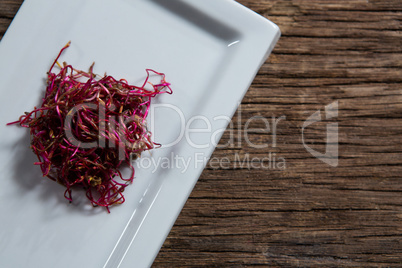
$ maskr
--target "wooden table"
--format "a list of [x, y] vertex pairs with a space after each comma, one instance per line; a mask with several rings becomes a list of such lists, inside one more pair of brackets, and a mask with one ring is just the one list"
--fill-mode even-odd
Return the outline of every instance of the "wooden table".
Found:
[[[233, 119], [233, 125], [225, 133], [220, 144], [226, 144], [233, 137], [235, 142], [214, 152], [215, 161], [206, 168], [154, 263], [155, 267], [207, 266], [211, 267], [276, 266], [325, 266], [402, 267], [402, 261], [402, 44], [401, 24], [402, 16], [402, 2], [398, 0], [271, 0], [240, 0], [239, 2], [273, 21], [281, 28], [282, 36], [269, 59], [262, 67]], [[339, 151], [338, 162], [325, 163], [312, 154], [325, 153], [327, 126], [331, 126], [332, 139], [338, 129]], [[18, 0], [0, 0], [0, 36], [4, 34], [22, 1]], [[303, 126], [308, 118], [319, 110], [322, 120], [306, 126], [302, 138]], [[338, 105], [338, 113], [325, 112], [325, 107], [332, 104], [332, 109]], [[244, 131], [246, 123], [250, 130], [246, 133], [251, 145], [244, 141]], [[228, 158], [229, 164], [219, 168], [219, 160]], [[260, 159], [265, 159], [262, 167], [258, 165]], [[253, 145], [269, 146], [255, 149]], [[277, 123], [274, 131], [272, 117]], [[265, 117], [266, 121], [253, 116]]]

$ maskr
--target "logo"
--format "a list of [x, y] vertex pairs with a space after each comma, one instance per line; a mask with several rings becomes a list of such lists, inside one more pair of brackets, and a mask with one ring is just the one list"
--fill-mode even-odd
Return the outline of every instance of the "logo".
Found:
[[[304, 123], [302, 129], [302, 138], [303, 144], [307, 151], [315, 157], [327, 164], [333, 167], [338, 167], [338, 123], [328, 123], [326, 127], [326, 148], [325, 153], [321, 153], [311, 148], [305, 143], [304, 134], [304, 130], [308, 127], [315, 123], [322, 121], [321, 113], [320, 109], [308, 117], [308, 118]], [[325, 107], [325, 119], [328, 120], [338, 117], [338, 101], [336, 101], [326, 106]]]

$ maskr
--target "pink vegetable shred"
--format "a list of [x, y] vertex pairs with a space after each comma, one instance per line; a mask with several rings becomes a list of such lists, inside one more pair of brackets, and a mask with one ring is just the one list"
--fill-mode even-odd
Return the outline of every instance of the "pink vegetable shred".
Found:
[[[18, 120], [7, 125], [16, 124], [30, 129], [31, 141], [31, 147], [39, 160], [35, 164], [40, 166], [44, 176], [65, 186], [65, 198], [72, 202], [72, 186], [83, 187], [86, 191], [86, 196], [94, 206], [104, 206], [110, 213], [109, 206], [124, 203], [123, 190], [134, 180], [134, 168], [130, 161], [133, 156], [139, 156], [142, 152], [160, 145], [151, 141], [151, 133], [147, 129], [145, 120], [149, 111], [151, 99], [160, 94], [165, 93], [172, 94], [170, 83], [166, 82], [164, 74], [147, 69], [147, 77], [142, 86], [129, 85], [127, 81], [123, 79], [118, 80], [108, 75], [101, 77], [93, 73], [93, 64], [87, 72], [77, 70], [64, 62], [62, 66], [57, 62], [64, 49], [69, 48], [70, 42], [60, 50], [48, 73], [46, 92], [41, 106], [21, 116]], [[123, 178], [120, 168], [124, 162], [133, 170], [130, 178]], [[156, 84], [151, 84], [149, 80], [150, 76], [158, 76], [161, 80]], [[51, 73], [56, 64], [60, 67], [59, 73]]]

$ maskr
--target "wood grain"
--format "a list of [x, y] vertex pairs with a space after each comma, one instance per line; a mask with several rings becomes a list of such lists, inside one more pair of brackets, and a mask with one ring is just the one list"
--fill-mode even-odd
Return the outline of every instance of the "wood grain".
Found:
[[[243, 0], [239, 2], [276, 23], [282, 31], [282, 36], [269, 59], [260, 70], [241, 105], [241, 128], [253, 116], [259, 115], [268, 118], [286, 116], [277, 126], [277, 148], [255, 149], [244, 144], [214, 151], [213, 157], [222, 158], [249, 154], [250, 158], [267, 156], [270, 152], [286, 159], [286, 169], [206, 169], [200, 179], [154, 263], [154, 267], [192, 266], [229, 267], [264, 266], [314, 266], [385, 267], [402, 265], [402, 143], [401, 32], [402, 6], [400, 1], [285, 1]], [[301, 131], [304, 122], [312, 113], [335, 101], [339, 102], [339, 115], [333, 122], [339, 123], [339, 165], [335, 169], [321, 162], [308, 153], [302, 144]], [[305, 133], [308, 145], [317, 150], [324, 152], [326, 125], [330, 120], [316, 124]], [[259, 144], [272, 142], [272, 134], [251, 133], [249, 138]], [[239, 111], [233, 119], [235, 134], [238, 129]], [[221, 141], [221, 145], [230, 140], [230, 128]]]
[[[227, 167], [218, 167], [212, 162], [206, 168], [155, 261], [154, 267], [237, 267], [260, 266], [401, 267], [402, 263], [402, 55], [402, 2], [398, 0], [304, 0], [240, 0], [239, 2], [277, 24], [282, 32], [282, 36], [269, 59], [260, 70], [232, 121], [233, 125], [226, 131], [220, 143], [224, 145], [234, 140], [230, 145], [216, 150], [213, 155], [215, 160], [226, 158], [231, 162]], [[339, 137], [339, 163], [336, 168], [328, 165], [308, 153], [302, 142], [302, 127], [307, 118], [319, 109], [324, 113], [325, 106], [336, 101], [339, 106], [338, 117], [316, 123], [304, 131], [306, 145], [320, 152], [325, 152], [327, 124], [338, 123]], [[260, 129], [248, 132], [248, 138], [256, 145], [268, 144], [268, 148], [260, 149], [249, 146], [239, 132], [252, 116], [262, 116], [271, 122], [272, 118], [287, 117], [278, 122], [275, 138], [262, 120], [253, 120], [249, 127]], [[0, 0], [0, 36], [4, 34], [22, 1], [18, 0]], [[255, 168], [248, 169], [244, 159], [261, 159], [270, 155], [277, 159], [284, 159], [285, 167]]]

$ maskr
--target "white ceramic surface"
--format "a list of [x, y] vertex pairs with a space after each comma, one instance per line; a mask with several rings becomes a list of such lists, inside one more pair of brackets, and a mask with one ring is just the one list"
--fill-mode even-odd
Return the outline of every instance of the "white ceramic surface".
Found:
[[[100, 0], [26, 0], [0, 43], [0, 113], [0, 174], [0, 267], [147, 267], [151, 265], [196, 182], [222, 133], [236, 109], [262, 63], [266, 60], [280, 34], [278, 26], [231, 0], [118, 0], [114, 1]], [[111, 208], [111, 215], [101, 208], [92, 208], [82, 193], [73, 193], [74, 202], [70, 205], [63, 197], [63, 187], [41, 176], [39, 167], [33, 165], [35, 157], [29, 148], [28, 130], [5, 124], [14, 121], [25, 111], [29, 111], [39, 104], [44, 88], [47, 71], [58, 52], [70, 39], [72, 43], [61, 59], [85, 71], [92, 62], [96, 62], [94, 71], [100, 74], [105, 72], [119, 78], [126, 78], [130, 83], [139, 84], [145, 77], [145, 68], [151, 68], [165, 73], [175, 94], [160, 96], [154, 106], [150, 126], [154, 126], [155, 140], [165, 145], [173, 144], [144, 155], [137, 165], [135, 182], [125, 190], [126, 201], [123, 205]], [[185, 127], [202, 129], [196, 133], [187, 131]]]

